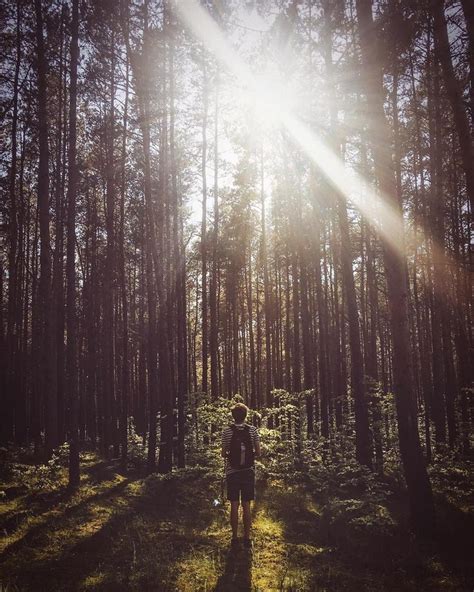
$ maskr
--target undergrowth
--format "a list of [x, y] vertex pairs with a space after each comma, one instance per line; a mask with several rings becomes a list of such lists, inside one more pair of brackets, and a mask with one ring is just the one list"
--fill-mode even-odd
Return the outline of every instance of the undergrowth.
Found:
[[406, 491], [396, 452], [387, 455], [383, 473], [373, 472], [355, 462], [352, 426], [345, 426], [346, 434], [330, 441], [306, 437], [306, 426], [298, 420], [299, 399], [279, 393], [278, 408], [268, 409], [248, 419], [259, 426], [263, 453], [257, 464], [257, 500], [254, 506], [254, 553], [229, 552], [228, 510], [223, 499], [223, 464], [220, 455], [220, 429], [229, 421], [229, 401], [221, 399], [214, 403], [201, 401], [187, 436], [187, 467], [165, 475], [145, 475], [146, 449], [141, 436], [130, 430], [130, 455], [127, 470], [121, 470], [119, 461], [102, 459], [92, 452], [81, 453], [82, 476], [80, 488], [75, 493], [67, 490], [67, 446], [60, 447], [44, 464], [35, 464], [31, 450], [12, 448], [0, 450], [0, 528], [3, 533], [0, 564], [0, 589], [14, 592], [69, 591], [208, 591], [287, 592], [380, 590], [413, 592], [417, 590], [471, 591], [473, 580], [471, 542], [474, 500], [471, 462], [448, 452], [435, 456], [429, 469], [435, 497], [438, 518], [437, 535], [430, 540], [416, 539], [408, 526]]

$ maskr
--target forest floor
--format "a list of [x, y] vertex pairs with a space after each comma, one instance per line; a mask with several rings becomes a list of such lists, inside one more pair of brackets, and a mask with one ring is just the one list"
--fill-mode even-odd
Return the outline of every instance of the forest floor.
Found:
[[471, 510], [455, 506], [446, 498], [436, 500], [441, 530], [433, 540], [420, 542], [410, 534], [400, 509], [406, 505], [406, 499], [393, 499], [389, 507], [377, 506], [377, 511], [392, 528], [375, 530], [370, 524], [356, 528], [348, 523], [358, 500], [339, 500], [345, 511], [331, 517], [317, 494], [301, 484], [292, 486], [275, 479], [259, 484], [257, 500], [254, 505], [254, 548], [231, 550], [227, 507], [220, 502], [221, 486], [220, 479], [197, 468], [178, 471], [169, 477], [152, 476], [148, 478], [120, 471], [116, 462], [102, 460], [86, 452], [83, 456], [84, 469], [80, 488], [70, 495], [65, 487], [65, 469], [52, 484], [42, 486], [41, 491], [32, 492], [11, 479], [0, 485], [0, 592], [21, 592], [63, 591], [258, 592], [430, 591], [472, 591], [474, 582], [472, 543], [474, 522]]

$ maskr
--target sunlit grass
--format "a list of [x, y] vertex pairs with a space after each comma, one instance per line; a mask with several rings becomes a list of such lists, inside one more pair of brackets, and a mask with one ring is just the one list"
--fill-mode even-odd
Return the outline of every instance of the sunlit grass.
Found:
[[269, 516], [265, 510], [260, 510], [257, 514], [254, 524], [255, 531], [258, 531], [260, 537], [266, 537], [278, 540], [281, 540], [283, 533], [283, 529], [282, 524]]
[[214, 552], [193, 550], [186, 558], [176, 564], [176, 568], [178, 575], [176, 582], [176, 588], [182, 592], [210, 591], [214, 589], [218, 580], [220, 564], [219, 560]]
[[256, 590], [280, 590], [288, 570], [287, 561], [287, 555], [284, 542], [283, 531], [283, 525], [269, 514], [264, 507], [257, 514], [254, 527], [256, 538], [252, 576]]
[[[269, 487], [255, 518], [256, 546], [253, 571], [253, 579], [256, 590], [295, 591], [310, 589], [311, 571], [311, 564], [306, 561], [315, 557], [324, 551], [323, 548], [313, 545], [311, 539], [311, 532], [315, 527], [314, 520], [318, 514], [315, 504], [311, 497], [297, 489], [293, 489], [276, 482]], [[299, 544], [288, 542], [287, 531], [289, 523], [299, 528]], [[305, 521], [300, 520], [305, 513]], [[308, 515], [313, 518], [308, 519]]]
[[[30, 516], [6, 537], [14, 552], [5, 553], [1, 563], [2, 573], [11, 590], [29, 592], [48, 582], [48, 589], [61, 591], [78, 590], [90, 592], [125, 590], [140, 592], [144, 590], [174, 591], [255, 592], [293, 592], [361, 590], [368, 591], [391, 590], [391, 571], [398, 568], [397, 585], [403, 582], [402, 591], [415, 592], [422, 582], [434, 589], [448, 592], [459, 589], [459, 580], [453, 576], [439, 551], [424, 551], [398, 527], [395, 513], [386, 504], [357, 502], [333, 492], [333, 496], [322, 505], [320, 493], [300, 484], [286, 484], [282, 481], [271, 481], [259, 486], [255, 505], [253, 530], [254, 548], [252, 554], [242, 547], [235, 552], [229, 549], [230, 533], [227, 508], [212, 509], [208, 500], [214, 481], [213, 474], [190, 469], [165, 478], [158, 476], [130, 481], [115, 470], [112, 463], [97, 462], [91, 464], [79, 490], [68, 499], [52, 498], [52, 507], [35, 517], [36, 506], [32, 506]], [[28, 496], [20, 496], [15, 507], [23, 507]]]
[[[49, 510], [39, 515], [32, 513], [25, 518], [19, 526], [0, 543], [0, 548], [2, 552], [33, 530], [38, 531], [45, 526], [52, 526], [48, 531], [47, 540], [43, 541], [41, 548], [37, 551], [39, 557], [48, 555], [58, 543], [63, 544], [65, 540], [70, 545], [77, 544], [78, 540], [85, 536], [89, 536], [101, 528], [117, 507], [126, 504], [125, 498], [110, 499], [114, 489], [126, 479], [120, 475], [116, 475], [113, 480], [105, 481], [94, 487], [86, 484], [88, 479], [84, 479], [84, 485], [70, 497], [60, 502]], [[17, 501], [17, 509], [27, 507], [27, 495]], [[101, 496], [105, 496], [102, 502], [92, 500]], [[66, 526], [60, 528], [54, 528], [60, 522]]]
[[106, 583], [107, 579], [107, 573], [99, 572], [94, 574], [88, 575], [85, 579], [81, 584], [81, 589], [85, 591], [89, 590], [93, 590], [105, 583]]

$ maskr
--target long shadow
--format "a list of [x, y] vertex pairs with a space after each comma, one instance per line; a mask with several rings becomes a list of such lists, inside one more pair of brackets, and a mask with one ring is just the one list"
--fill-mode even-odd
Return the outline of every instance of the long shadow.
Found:
[[[66, 574], [57, 570], [58, 590], [64, 591], [81, 589], [87, 580], [96, 576], [99, 571], [102, 579], [94, 585], [94, 590], [98, 592], [129, 590], [156, 590], [162, 592], [175, 590], [173, 582], [178, 574], [174, 566], [190, 549], [193, 544], [206, 541], [195, 535], [191, 538], [188, 528], [197, 527], [203, 532], [215, 515], [211, 512], [197, 514], [193, 507], [192, 523], [187, 513], [172, 496], [159, 502], [146, 494], [139, 496], [125, 508], [119, 511], [94, 534], [80, 541], [44, 567], [44, 573], [48, 574], [51, 566], [67, 566]], [[71, 574], [74, 574], [75, 582], [70, 584]], [[133, 538], [136, 538], [137, 550], [134, 546]], [[133, 522], [139, 518], [139, 524]], [[174, 525], [169, 531], [170, 524]]]
[[71, 495], [65, 486], [53, 491], [28, 493], [22, 492], [21, 496], [15, 496], [21, 498], [21, 506], [13, 511], [5, 514], [0, 521], [0, 529], [11, 535], [23, 522], [27, 518], [32, 515], [39, 516], [49, 511], [62, 502], [67, 500]]
[[[17, 497], [21, 497], [21, 507], [11, 512], [5, 514], [0, 521], [0, 531], [7, 533], [9, 535], [13, 534], [23, 523], [28, 517], [33, 516], [38, 517], [50, 511], [60, 504], [67, 501], [72, 497], [73, 493], [67, 486], [63, 486], [53, 491], [41, 492], [36, 492], [28, 493], [27, 487], [13, 487], [7, 488], [7, 491], [18, 490], [18, 495], [10, 496], [6, 495], [11, 499]], [[83, 474], [89, 477], [91, 485], [106, 481], [111, 478], [116, 474], [122, 474], [118, 469], [117, 462], [100, 460], [82, 469]], [[128, 474], [131, 479], [132, 475]]]
[[439, 554], [440, 559], [450, 572], [465, 577], [465, 589], [471, 592], [474, 588], [474, 548], [472, 544], [472, 540], [474, 529], [474, 518], [473, 514], [467, 514], [446, 499], [440, 498], [436, 502], [438, 521], [438, 531], [434, 541], [426, 545], [426, 553], [432, 553], [433, 547]]
[[[0, 583], [16, 586], [22, 591], [47, 592], [71, 592], [91, 586], [97, 592], [129, 590], [158, 590], [162, 592], [175, 590], [173, 583], [178, 573], [174, 566], [179, 559], [188, 552], [193, 541], [189, 535], [189, 529], [205, 530], [215, 516], [213, 511], [195, 507], [190, 499], [188, 507], [183, 508], [179, 499], [169, 490], [156, 495], [145, 490], [141, 493], [118, 499], [112, 515], [94, 532], [87, 534], [88, 518], [77, 524], [86, 532], [78, 541], [68, 545], [66, 540], [46, 558], [28, 560], [28, 549], [41, 543], [42, 537], [57, 526], [63, 527], [64, 514], [45, 524], [40, 525], [9, 549], [13, 561], [9, 564], [10, 579]], [[110, 496], [111, 504], [130, 481], [125, 481], [80, 503], [81, 511], [87, 510], [87, 504], [96, 502], [98, 497], [105, 499]], [[78, 505], [67, 510], [78, 512]]]
[[[21, 562], [21, 573], [18, 568], [7, 583], [16, 585], [20, 590], [40, 592], [45, 591], [72, 591], [79, 588], [81, 582], [110, 556], [114, 541], [120, 540], [120, 526], [127, 522], [128, 514], [133, 512], [132, 507], [115, 515], [92, 534], [84, 536], [72, 545], [62, 545], [58, 552], [53, 552], [46, 558]], [[114, 560], [118, 569], [123, 568], [123, 557], [121, 552]], [[18, 556], [13, 559], [21, 560], [21, 551], [28, 546], [25, 544], [18, 547]], [[39, 537], [51, 528], [51, 524], [43, 525], [44, 531], [36, 533]], [[29, 543], [34, 545], [37, 541], [28, 536]], [[121, 586], [117, 585], [112, 589], [120, 591]], [[110, 578], [108, 573], [106, 579]]]
[[[298, 588], [299, 592], [310, 590], [324, 590], [332, 592], [373, 589], [386, 590], [384, 586], [372, 588], [368, 573], [368, 565], [372, 559], [363, 554], [364, 542], [360, 536], [350, 539], [354, 534], [348, 525], [339, 523], [334, 527], [324, 512], [318, 512], [307, 507], [308, 497], [304, 491], [283, 491], [279, 489], [269, 496], [269, 511], [282, 522], [284, 530], [284, 539], [292, 572], [306, 572], [306, 584], [304, 588]], [[308, 554], [308, 549], [313, 550]]]
[[220, 577], [213, 592], [251, 592], [252, 588], [252, 576], [251, 572], [252, 566], [252, 550], [244, 548], [237, 549], [229, 549], [225, 562], [225, 568], [223, 573]]
[[[397, 524], [387, 530], [351, 520], [350, 511], [340, 513], [337, 517], [323, 511], [319, 514], [309, 510], [302, 495], [280, 490], [269, 496], [270, 510], [283, 522], [285, 543], [290, 546], [290, 554], [307, 569], [311, 571], [311, 580], [307, 590], [324, 589], [328, 592], [361, 589], [375, 589], [401, 592], [419, 590], [451, 590], [472, 592], [474, 579], [472, 539], [474, 520], [446, 501], [438, 508], [442, 513], [437, 536], [428, 541], [414, 538], [405, 526]], [[312, 557], [304, 556], [304, 544], [318, 548], [318, 553]], [[400, 511], [396, 507], [393, 516]]]
[[[213, 592], [251, 592], [252, 588], [252, 567], [253, 551], [240, 545], [236, 548], [229, 548], [227, 552], [224, 567], [224, 571], [218, 580]], [[264, 497], [265, 491], [265, 484], [257, 480], [256, 487], [256, 498], [251, 507], [252, 521], [254, 521], [257, 513], [260, 501]], [[230, 535], [230, 524], [229, 526], [229, 537]]]
[[[35, 542], [37, 538], [47, 531], [61, 524], [63, 520], [81, 512], [90, 504], [101, 500], [110, 496], [113, 496], [123, 491], [130, 482], [129, 480], [125, 480], [113, 486], [84, 499], [77, 504], [65, 508], [63, 512], [59, 514], [55, 514], [39, 524], [27, 530], [21, 538], [6, 547], [1, 556], [2, 561], [13, 555], [21, 551], [23, 547], [26, 547]], [[71, 494], [68, 490], [64, 490], [58, 499], [65, 501], [70, 498]], [[37, 515], [40, 516], [48, 510], [45, 510]], [[36, 516], [36, 512], [30, 515]], [[53, 506], [48, 509], [51, 510]]]

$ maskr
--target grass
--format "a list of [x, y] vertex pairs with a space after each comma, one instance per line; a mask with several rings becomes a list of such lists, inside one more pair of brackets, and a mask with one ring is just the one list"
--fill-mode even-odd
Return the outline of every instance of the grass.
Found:
[[226, 508], [211, 504], [219, 495], [220, 483], [211, 473], [199, 467], [177, 471], [172, 476], [142, 476], [121, 473], [116, 463], [103, 461], [90, 453], [83, 457], [84, 470], [81, 486], [74, 494], [67, 493], [64, 469], [53, 482], [33, 493], [11, 480], [0, 485], [5, 494], [0, 505], [1, 552], [0, 563], [0, 592], [115, 591], [202, 592], [297, 592], [392, 591], [411, 592], [417, 590], [472, 591], [472, 553], [470, 546], [473, 525], [471, 507], [464, 494], [462, 507], [458, 507], [453, 497], [438, 495], [437, 502], [441, 533], [436, 540], [421, 543], [412, 537], [404, 524], [403, 512], [406, 502], [401, 494], [384, 503], [377, 499], [371, 502], [354, 491], [321, 493], [310, 481], [292, 484], [276, 479], [260, 484], [254, 507], [254, 550], [230, 550]]

